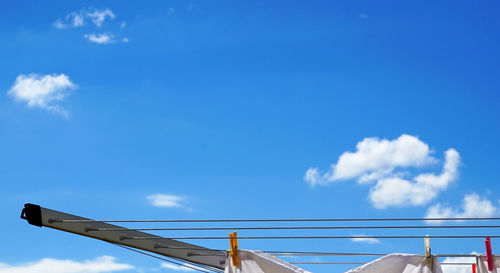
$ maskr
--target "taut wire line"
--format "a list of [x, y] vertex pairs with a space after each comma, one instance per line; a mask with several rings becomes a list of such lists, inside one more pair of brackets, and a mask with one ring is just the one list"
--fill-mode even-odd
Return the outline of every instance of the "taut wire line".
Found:
[[138, 231], [197, 231], [220, 230], [323, 230], [346, 229], [453, 229], [476, 228], [500, 228], [500, 225], [454, 225], [426, 226], [415, 225], [411, 226], [310, 226], [278, 227], [209, 227], [195, 228], [191, 227], [187, 228], [93, 228], [89, 227], [84, 230], [89, 231], [125, 231], [129, 230]]
[[158, 222], [165, 223], [183, 223], [226, 222], [339, 222], [362, 221], [462, 221], [485, 220], [500, 220], [500, 217], [461, 217], [455, 218], [442, 217], [438, 218], [321, 218], [299, 219], [183, 219], [161, 220], [98, 220], [84, 219], [72, 220], [68, 219], [64, 220], [60, 219], [49, 219], [49, 222], [79, 223], [90, 222], [108, 222], [123, 223], [127, 222], [136, 223], [140, 223], [149, 222], [154, 223]]

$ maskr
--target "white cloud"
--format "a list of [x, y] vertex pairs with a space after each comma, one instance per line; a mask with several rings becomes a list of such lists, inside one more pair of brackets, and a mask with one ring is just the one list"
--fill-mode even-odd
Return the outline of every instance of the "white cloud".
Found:
[[120, 24], [120, 28], [123, 29], [126, 27], [126, 22], [124, 21]]
[[365, 14], [360, 14], [359, 17], [363, 19], [365, 19], [369, 18], [369, 15]]
[[[442, 268], [443, 273], [472, 273], [472, 267], [470, 266], [458, 265], [443, 265]], [[444, 263], [474, 263], [476, 262], [476, 258], [474, 257], [448, 257], [441, 262]], [[477, 255], [475, 251], [470, 254]]]
[[134, 269], [134, 266], [126, 264], [118, 263], [116, 262], [116, 258], [109, 256], [102, 256], [95, 259], [81, 262], [70, 260], [61, 260], [49, 258], [45, 258], [35, 262], [18, 265], [11, 265], [3, 263], [0, 263], [0, 273], [94, 273], [124, 271]]
[[174, 14], [175, 12], [174, 7], [173, 9], [172, 7], [168, 9], [167, 15], [169, 16]]
[[344, 152], [339, 158], [336, 164], [331, 166], [331, 170], [320, 176], [318, 168], [310, 168], [306, 173], [305, 180], [312, 185], [327, 184], [335, 181], [351, 179], [357, 178], [359, 182], [366, 182], [393, 172], [396, 167], [420, 167], [435, 162], [428, 145], [417, 138], [409, 135], [403, 134], [399, 138], [392, 140], [373, 138], [365, 138], [356, 145], [356, 152]]
[[97, 34], [91, 33], [93, 34], [86, 34], [85, 33], [84, 38], [91, 42], [99, 44], [106, 44], [113, 43], [115, 42], [113, 34], [109, 33], [105, 33]]
[[57, 103], [63, 100], [69, 93], [71, 89], [78, 88], [74, 83], [70, 81], [69, 77], [64, 74], [41, 75], [37, 74], [30, 74], [26, 75], [22, 74], [17, 77], [15, 82], [7, 94], [15, 99], [15, 100], [27, 103], [28, 107], [36, 107], [46, 109], [64, 116], [68, 117], [69, 113], [60, 106]]
[[[374, 238], [352, 238], [351, 241], [356, 242], [366, 243], [371, 244], [376, 244], [381, 242], [378, 239]], [[357, 236], [366, 236], [364, 235], [354, 235]]]
[[355, 180], [359, 183], [372, 185], [370, 190], [369, 199], [374, 206], [381, 209], [391, 206], [413, 206], [426, 204], [432, 200], [452, 182], [457, 179], [460, 162], [460, 154], [452, 148], [445, 151], [445, 162], [441, 174], [427, 173], [419, 174], [410, 179], [406, 178], [411, 174], [410, 168], [420, 168], [439, 162], [433, 156], [428, 144], [424, 143], [416, 137], [404, 134], [394, 140], [372, 138], [366, 138], [357, 144], [355, 152], [344, 152], [328, 172], [321, 174], [317, 168], [309, 168], [306, 172], [304, 180], [312, 186], [323, 185], [342, 180]]
[[[500, 210], [490, 200], [486, 199], [482, 199], [479, 195], [475, 193], [470, 193], [472, 194], [465, 195], [460, 209], [455, 209], [441, 204], [437, 204], [432, 206], [428, 209], [426, 214], [426, 218], [464, 218], [487, 217], [492, 217], [498, 214]], [[443, 221], [426, 221], [429, 223], [438, 223]]]
[[105, 20], [108, 18], [112, 21], [115, 17], [114, 13], [109, 9], [107, 8], [105, 9], [91, 9], [91, 11], [87, 12], [86, 15], [97, 27], [101, 27]]
[[415, 177], [411, 181], [398, 177], [391, 177], [379, 179], [374, 187], [370, 189], [369, 199], [375, 207], [380, 209], [392, 206], [413, 206], [426, 204], [435, 198], [439, 193], [447, 188], [449, 184], [457, 178], [457, 171], [460, 161], [460, 157], [457, 151], [453, 149], [448, 149], [445, 154], [445, 162], [442, 173], [438, 175], [430, 173], [421, 174]]
[[196, 269], [206, 271], [206, 269], [198, 266], [186, 263], [184, 263], [181, 265], [177, 265], [169, 263], [161, 263], [161, 268], [170, 269], [176, 271], [195, 271]]
[[163, 194], [157, 193], [159, 194], [156, 194], [150, 195], [146, 197], [154, 207], [184, 207], [183, 203], [185, 200], [185, 198], [180, 196]]

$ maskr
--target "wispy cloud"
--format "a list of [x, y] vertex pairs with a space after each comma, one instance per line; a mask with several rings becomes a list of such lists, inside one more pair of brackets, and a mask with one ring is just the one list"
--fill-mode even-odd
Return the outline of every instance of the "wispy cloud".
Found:
[[[381, 242], [378, 239], [374, 238], [352, 238], [351, 241], [356, 242], [366, 243], [371, 244], [376, 244]], [[354, 235], [357, 236], [367, 236], [365, 235]]]
[[173, 9], [172, 7], [168, 9], [167, 15], [169, 16], [174, 14], [175, 12], [174, 7]]
[[97, 27], [101, 27], [104, 22], [108, 17], [111, 21], [112, 20], [116, 17], [115, 15], [110, 9], [106, 8], [107, 9], [100, 9], [102, 10], [96, 9], [91, 9], [93, 10], [87, 12], [86, 15]]
[[92, 260], [87, 260], [82, 262], [70, 260], [62, 260], [50, 258], [45, 258], [38, 261], [24, 264], [15, 265], [11, 265], [4, 263], [0, 263], [0, 273], [86, 273], [90, 272], [95, 273], [100, 273], [124, 271], [134, 269], [134, 266], [127, 264], [116, 262], [116, 258], [109, 256], [102, 256]]
[[[486, 198], [482, 199], [479, 195], [475, 193], [470, 193], [472, 194], [465, 195], [462, 202], [461, 208], [456, 209], [445, 205], [440, 204], [440, 203], [430, 207], [427, 211], [426, 218], [464, 218], [487, 217], [492, 217], [498, 214], [500, 211], [499, 207], [494, 205], [491, 201]], [[436, 224], [443, 221], [428, 221], [426, 222], [431, 224], [435, 223]]]
[[62, 100], [67, 97], [71, 90], [77, 88], [77, 85], [72, 82], [67, 75], [63, 74], [42, 75], [36, 74], [27, 74], [29, 75], [20, 74], [16, 79], [13, 85], [7, 93], [11, 97], [18, 101], [26, 103], [30, 107], [35, 107], [45, 109], [64, 116], [65, 118], [69, 117], [69, 113], [58, 104]]
[[410, 179], [403, 178], [410, 173], [401, 170], [412, 168], [419, 168], [437, 163], [437, 159], [433, 157], [428, 145], [414, 136], [404, 134], [393, 140], [373, 138], [365, 138], [357, 144], [355, 152], [344, 152], [339, 158], [336, 164], [332, 165], [329, 171], [321, 174], [318, 168], [309, 168], [305, 175], [304, 180], [312, 186], [323, 185], [345, 180], [355, 180], [359, 183], [372, 185], [370, 190], [369, 199], [376, 208], [385, 208], [390, 206], [423, 205], [431, 201], [452, 182], [457, 179], [460, 156], [456, 150], [450, 149], [445, 152], [445, 162], [443, 166], [443, 170], [440, 174], [428, 173], [422, 173]]
[[63, 29], [67, 27], [66, 26], [65, 24], [60, 21], [62, 20], [57, 19], [53, 24], [54, 27], [59, 29]]
[[[90, 42], [100, 44], [108, 44], [122, 42], [129, 42], [129, 38], [123, 37], [122, 33], [126, 25], [125, 21], [113, 25], [105, 24], [114, 20], [116, 16], [110, 8], [98, 9], [94, 8], [90, 8], [83, 8], [77, 12], [72, 12], [65, 16], [64, 19], [57, 19], [53, 24], [54, 27], [59, 29], [76, 28], [88, 26], [84, 28], [86, 32], [93, 28], [99, 32], [98, 34], [92, 33], [87, 33], [82, 36]], [[114, 31], [119, 29], [121, 31]]]
[[365, 14], [359, 14], [359, 17], [362, 19], [368, 19], [369, 17], [369, 15]]
[[64, 20], [58, 19], [53, 23], [53, 26], [60, 29], [69, 28], [75, 28], [84, 26], [85, 22], [85, 14], [82, 12], [72, 12], [65, 16]]
[[153, 194], [146, 197], [146, 199], [150, 201], [150, 204], [156, 207], [161, 207], [176, 208], [185, 207], [184, 202], [185, 204], [185, 198], [181, 196], [172, 195], [164, 194], [156, 193], [158, 194]]
[[106, 44], [113, 43], [115, 42], [114, 37], [114, 35], [110, 33], [105, 33], [97, 34], [91, 33], [93, 34], [85, 34], [84, 37], [86, 39], [90, 42], [100, 44]]
[[62, 19], [57, 19], [53, 24], [53, 26], [60, 29], [69, 28], [73, 28], [82, 27], [87, 24], [87, 20], [90, 20], [96, 27], [101, 27], [107, 19], [112, 20], [116, 17], [114, 13], [108, 8], [104, 9], [84, 8], [77, 12], [75, 11], [68, 14]]

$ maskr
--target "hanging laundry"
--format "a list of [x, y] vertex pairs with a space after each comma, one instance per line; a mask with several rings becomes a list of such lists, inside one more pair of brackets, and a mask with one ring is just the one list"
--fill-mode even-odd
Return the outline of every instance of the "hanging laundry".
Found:
[[311, 273], [307, 271], [284, 261], [265, 253], [260, 251], [242, 250], [238, 250], [238, 254], [240, 262], [238, 266], [233, 266], [232, 261], [231, 255], [228, 255], [226, 262], [225, 273]]
[[495, 273], [500, 273], [500, 259], [495, 259], [494, 266], [493, 270], [491, 271], [488, 270], [488, 264], [487, 257], [482, 255], [477, 257], [477, 273], [490, 273], [488, 272]]
[[395, 253], [380, 258], [376, 260], [346, 272], [344, 273], [442, 273], [441, 266], [437, 258], [433, 259], [434, 262], [432, 271], [426, 264], [426, 259], [425, 255], [403, 254]]

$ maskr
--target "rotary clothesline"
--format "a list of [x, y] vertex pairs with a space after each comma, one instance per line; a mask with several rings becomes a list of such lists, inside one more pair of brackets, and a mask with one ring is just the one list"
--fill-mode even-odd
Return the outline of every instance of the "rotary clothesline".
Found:
[[[277, 256], [336, 256], [340, 257], [359, 256], [378, 256], [380, 261], [384, 261], [394, 259], [404, 267], [411, 266], [425, 270], [420, 272], [430, 272], [425, 268], [431, 268], [429, 260], [439, 263], [437, 257], [478, 257], [468, 254], [445, 254], [431, 255], [429, 238], [445, 239], [500, 238], [500, 235], [495, 234], [500, 225], [483, 225], [443, 224], [437, 221], [494, 221], [500, 218], [336, 218], [286, 219], [191, 219], [169, 220], [93, 220], [44, 208], [33, 204], [26, 204], [20, 216], [34, 226], [44, 226], [69, 232], [115, 244], [126, 249], [174, 263], [177, 266], [185, 266], [191, 269], [206, 272], [219, 272], [224, 268], [226, 273], [237, 272], [246, 273], [308, 272], [275, 257]], [[425, 238], [427, 255], [366, 253], [350, 253], [295, 251], [259, 251], [239, 250], [237, 240], [317, 239], [421, 239]], [[204, 248], [201, 246], [177, 240], [228, 240], [227, 236], [201, 236], [195, 232], [194, 236], [179, 236], [176, 232], [222, 231], [223, 230], [240, 230], [260, 232], [257, 234], [247, 233], [246, 236], [237, 237], [235, 232], [230, 235], [230, 250]], [[356, 229], [384, 231], [385, 230], [430, 230], [434, 229], [459, 230], [476, 230], [475, 234], [451, 234], [427, 236], [408, 233], [399, 235], [390, 234], [364, 235], [325, 234], [329, 230], [356, 230]], [[309, 222], [334, 223], [334, 222], [414, 221], [425, 221], [426, 225], [356, 225], [318, 225], [305, 224]], [[108, 222], [149, 223], [160, 223], [181, 224], [181, 226], [155, 227], [122, 227], [110, 224]], [[348, 260], [317, 262], [295, 260], [294, 262], [304, 264], [358, 264], [361, 262]], [[490, 247], [486, 252], [488, 267], [492, 267], [494, 258]], [[142, 231], [173, 231], [165, 237]], [[254, 224], [263, 222], [278, 222], [283, 224], [271, 226]], [[300, 232], [289, 237], [276, 232]], [[278, 265], [279, 269], [269, 271], [269, 264]], [[214, 226], [214, 223], [223, 223], [230, 222], [234, 225]], [[194, 223], [207, 226], [182, 226], [187, 223]], [[359, 268], [369, 268], [374, 262], [370, 262]], [[294, 221], [302, 223], [294, 226], [286, 226]], [[461, 262], [452, 265], [470, 265], [469, 263]], [[270, 231], [265, 235], [260, 231]], [[258, 268], [268, 268], [258, 272]], [[153, 254], [161, 255], [167, 258], [159, 257]]]

